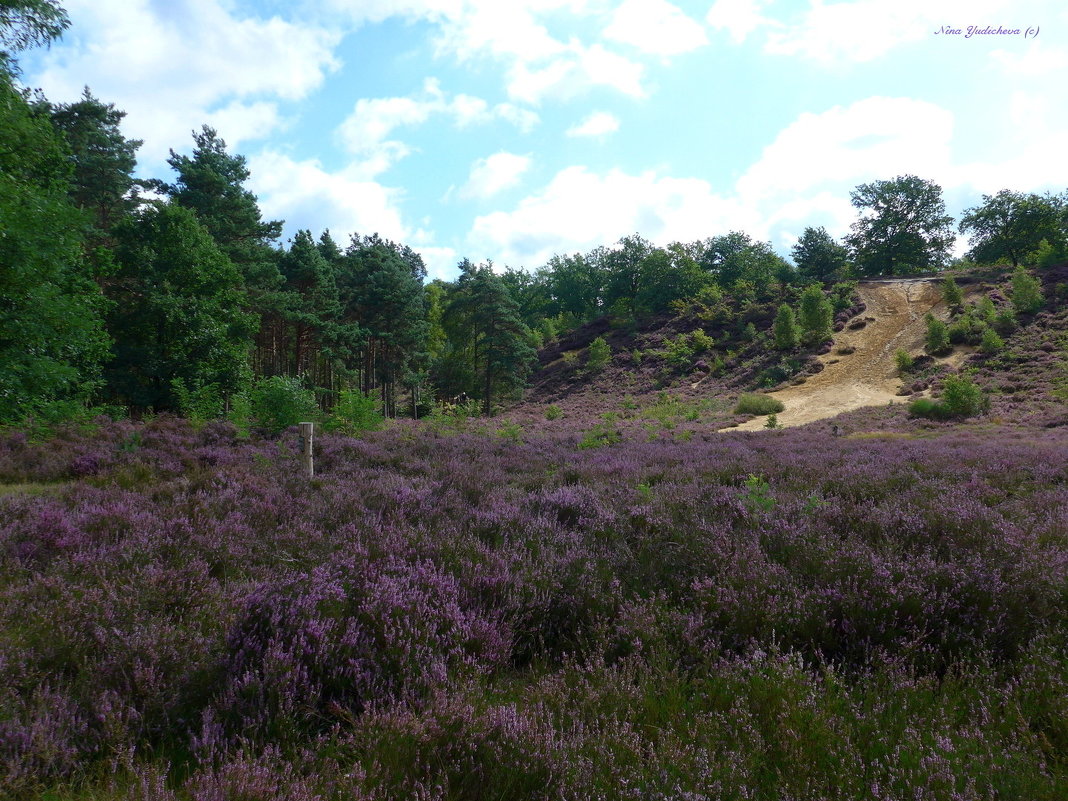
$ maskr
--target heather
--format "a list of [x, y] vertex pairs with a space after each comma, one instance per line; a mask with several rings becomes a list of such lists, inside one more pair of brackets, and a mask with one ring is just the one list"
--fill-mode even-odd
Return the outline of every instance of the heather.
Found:
[[716, 434], [693, 419], [662, 427], [645, 407], [599, 425], [617, 436], [590, 439], [591, 423], [563, 416], [532, 431], [469, 420], [406, 421], [356, 438], [322, 435], [314, 480], [300, 474], [294, 433], [244, 439], [226, 422], [195, 426], [164, 416], [144, 423], [110, 422], [37, 440], [12, 432], [0, 438], [0, 794], [7, 798], [117, 799], [836, 798], [1062, 798], [1068, 790], [1068, 441], [1063, 426], [1001, 428], [986, 418], [958, 425], [919, 420], [890, 432], [830, 437], [827, 425], [760, 433]]

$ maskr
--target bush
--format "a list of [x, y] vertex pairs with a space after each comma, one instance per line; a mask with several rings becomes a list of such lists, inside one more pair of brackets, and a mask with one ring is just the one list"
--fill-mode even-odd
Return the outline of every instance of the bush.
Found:
[[339, 400], [332, 413], [328, 423], [329, 430], [338, 431], [350, 435], [360, 432], [378, 430], [384, 421], [384, 417], [379, 412], [374, 398], [356, 389], [340, 391]]
[[1003, 340], [993, 328], [986, 328], [983, 333], [982, 339], [980, 343], [979, 350], [985, 354], [993, 354], [998, 352], [1003, 349], [1005, 344]]
[[611, 351], [609, 346], [603, 337], [598, 337], [589, 344], [586, 366], [592, 372], [598, 372], [604, 368], [608, 363], [611, 357]]
[[997, 312], [992, 323], [993, 328], [1001, 335], [1007, 335], [1012, 333], [1016, 329], [1018, 324], [1015, 313], [1010, 307]]
[[952, 277], [947, 277], [943, 280], [942, 287], [943, 300], [951, 308], [960, 308], [963, 303], [963, 293]]
[[293, 377], [275, 376], [256, 382], [248, 396], [252, 421], [259, 427], [271, 434], [276, 434], [297, 423], [317, 419], [318, 411], [313, 392], [303, 387], [299, 379]]
[[954, 344], [964, 344], [977, 345], [981, 340], [986, 327], [983, 321], [975, 317], [969, 312], [962, 315], [948, 326], [948, 333], [949, 341]]
[[792, 308], [786, 304], [782, 304], [777, 313], [773, 327], [775, 346], [778, 350], [792, 350], [797, 347], [800, 340], [800, 331]]
[[562, 409], [557, 404], [550, 404], [545, 411], [545, 419], [550, 421], [559, 419], [563, 417]]
[[911, 355], [903, 349], [898, 348], [894, 354], [895, 362], [899, 375], [903, 375], [909, 372], [914, 367], [914, 361]]
[[948, 328], [945, 323], [939, 320], [929, 313], [926, 317], [927, 327], [925, 350], [932, 355], [943, 355], [952, 349], [950, 345]]
[[819, 284], [811, 284], [802, 292], [799, 320], [802, 331], [802, 338], [808, 344], [816, 344], [830, 338], [832, 334], [833, 318], [833, 309]]
[[1043, 298], [1039, 281], [1030, 275], [1023, 267], [1019, 265], [1013, 273], [1012, 282], [1011, 300], [1015, 309], [1019, 313], [1028, 314], [1037, 312], [1043, 306]]
[[744, 393], [739, 399], [734, 411], [738, 414], [766, 415], [783, 411], [785, 406], [779, 399], [760, 393]]
[[989, 400], [980, 387], [973, 383], [967, 376], [959, 375], [949, 375], [944, 379], [942, 393], [942, 402], [945, 406], [948, 414], [953, 417], [968, 417], [977, 415], [989, 409]]
[[224, 404], [218, 383], [198, 384], [188, 388], [182, 378], [175, 378], [172, 382], [172, 389], [178, 401], [179, 410], [182, 416], [189, 420], [194, 427], [202, 426], [208, 421], [222, 417]]

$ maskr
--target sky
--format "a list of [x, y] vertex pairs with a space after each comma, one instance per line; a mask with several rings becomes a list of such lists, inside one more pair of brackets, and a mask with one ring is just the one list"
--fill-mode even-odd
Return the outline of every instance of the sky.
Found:
[[422, 253], [431, 277], [454, 278], [461, 258], [534, 270], [555, 254], [583, 252], [636, 232], [657, 244], [694, 241], [740, 229], [786, 256], [806, 226], [821, 226], [841, 238], [858, 215], [848, 196], [860, 184], [911, 173], [941, 184], [949, 213], [956, 217], [999, 189], [1059, 193], [1068, 189], [1068, 3], [1059, 0], [284, 0], [63, 0], [73, 24], [60, 43], [22, 56], [23, 81], [57, 103], [75, 101], [87, 85], [96, 97], [125, 111], [124, 134], [142, 140], [137, 175], [171, 179], [168, 152], [191, 153], [193, 132], [208, 124], [249, 163], [250, 182], [266, 218], [286, 220], [285, 234], [330, 229], [338, 243], [376, 232]]

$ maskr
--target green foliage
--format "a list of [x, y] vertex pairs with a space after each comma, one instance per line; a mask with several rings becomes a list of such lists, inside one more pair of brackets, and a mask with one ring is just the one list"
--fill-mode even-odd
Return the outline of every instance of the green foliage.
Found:
[[248, 392], [251, 419], [255, 425], [273, 435], [277, 434], [298, 423], [317, 420], [319, 414], [313, 391], [303, 387], [297, 378], [282, 376], [276, 376], [258, 380]]
[[766, 478], [750, 473], [747, 478], [741, 496], [742, 501], [751, 513], [772, 511], [777, 505], [776, 499], [770, 495], [770, 486]]
[[48, 43], [59, 38], [70, 23], [67, 14], [57, 0], [5, 0], [0, 5], [0, 52], [9, 49], [17, 51]]
[[70, 170], [67, 151], [47, 119], [30, 108], [0, 63], [0, 366], [0, 423], [17, 421], [56, 403], [86, 403], [98, 386], [101, 361], [105, 360], [109, 343], [100, 320], [105, 304], [82, 253], [85, 218], [68, 200]]
[[942, 294], [944, 302], [951, 308], [960, 308], [963, 304], [963, 293], [952, 277], [946, 277], [942, 283]]
[[949, 325], [947, 331], [950, 342], [954, 344], [962, 344], [977, 345], [981, 341], [983, 334], [987, 327], [984, 321], [970, 311], [962, 314]]
[[714, 344], [714, 339], [701, 329], [696, 329], [688, 334], [680, 334], [673, 338], [665, 341], [666, 349], [663, 354], [668, 362], [678, 367], [685, 368], [691, 365], [696, 355], [709, 351]]
[[380, 412], [378, 402], [369, 394], [354, 388], [341, 390], [338, 399], [327, 421], [327, 430], [338, 431], [351, 436], [361, 432], [378, 430], [384, 422], [384, 417]]
[[896, 350], [894, 355], [896, 367], [898, 372], [902, 376], [912, 370], [914, 365], [913, 357], [904, 349], [900, 348]]
[[1053, 244], [1049, 239], [1043, 238], [1034, 252], [1027, 257], [1027, 261], [1039, 268], [1046, 268], [1063, 261], [1068, 260], [1068, 244], [1062, 235], [1060, 244]]
[[1012, 308], [1004, 308], [996, 313], [991, 326], [1001, 335], [1007, 335], [1016, 330], [1018, 324], [1015, 312]]
[[1013, 306], [1017, 313], [1028, 314], [1037, 312], [1043, 306], [1043, 299], [1040, 281], [1031, 276], [1023, 266], [1018, 266], [1015, 270], [1012, 277], [1012, 287], [1010, 296]]
[[782, 304], [779, 308], [773, 326], [773, 331], [775, 346], [778, 350], [786, 351], [795, 349], [800, 341], [801, 331], [798, 325], [792, 308], [787, 304]]
[[948, 328], [945, 323], [929, 313], [925, 317], [927, 328], [925, 343], [925, 348], [926, 352], [932, 355], [943, 355], [950, 351], [952, 346], [950, 345]]
[[764, 427], [768, 429], [781, 429], [782, 425], [778, 421], [777, 416], [774, 412], [768, 416]]
[[976, 315], [988, 325], [992, 325], [996, 319], [997, 314], [997, 310], [993, 301], [988, 295], [984, 295], [979, 301], [975, 308]]
[[242, 392], [232, 396], [230, 400], [230, 410], [227, 417], [236, 430], [238, 439], [246, 439], [250, 438], [253, 421], [252, 405], [248, 394]]
[[989, 399], [982, 390], [966, 375], [948, 375], [943, 382], [941, 399], [937, 401], [927, 398], [920, 398], [912, 402], [909, 407], [909, 412], [914, 416], [937, 419], [965, 418], [980, 414], [988, 410], [990, 404]]
[[563, 417], [563, 412], [560, 406], [556, 404], [551, 404], [545, 408], [545, 419], [549, 421], [560, 419]]
[[982, 204], [965, 211], [959, 226], [960, 233], [970, 232], [971, 256], [977, 263], [992, 264], [1007, 258], [1015, 267], [1024, 262], [1039, 258], [1055, 249], [1051, 243], [1064, 243], [1060, 222], [1060, 203], [1056, 198], [1003, 190], [992, 196], [984, 195]]
[[175, 377], [172, 381], [172, 389], [177, 401], [178, 411], [196, 427], [203, 425], [207, 421], [219, 418], [223, 415], [224, 407], [224, 401], [218, 383], [198, 384], [189, 387], [183, 379]]
[[833, 284], [829, 293], [829, 296], [834, 312], [842, 311], [851, 308], [854, 302], [854, 296], [858, 287], [858, 281], [844, 281]]
[[800, 275], [807, 278], [812, 278], [822, 281], [837, 277], [845, 277], [849, 270], [848, 249], [834, 240], [823, 227], [817, 228], [807, 227], [791, 251]]
[[786, 406], [778, 399], [765, 394], [757, 393], [745, 393], [739, 397], [734, 412], [738, 414], [766, 415], [783, 411]]
[[944, 264], [954, 240], [951, 229], [952, 218], [946, 215], [941, 187], [935, 183], [910, 175], [858, 186], [851, 195], [852, 204], [863, 214], [852, 226], [852, 233], [845, 239], [854, 252], [854, 261], [862, 275], [894, 275], [921, 272]]
[[808, 344], [817, 344], [824, 341], [832, 336], [833, 324], [833, 309], [819, 284], [809, 284], [802, 293], [798, 320], [802, 335], [802, 340]]
[[518, 444], [522, 442], [523, 427], [518, 422], [512, 421], [505, 421], [496, 431], [497, 435], [503, 438]]
[[608, 364], [611, 358], [611, 349], [603, 337], [596, 337], [590, 344], [588, 349], [586, 365], [587, 369], [592, 372], [599, 372]]
[[983, 333], [979, 348], [980, 351], [985, 354], [993, 354], [998, 352], [1004, 348], [1004, 341], [993, 328], [986, 328]]
[[111, 291], [115, 303], [107, 317], [109, 330], [116, 340], [115, 358], [106, 371], [109, 389], [117, 399], [143, 409], [175, 409], [178, 401], [174, 394], [175, 378], [188, 388], [216, 384], [225, 398], [244, 383], [245, 367], [254, 329], [254, 318], [241, 311], [241, 276], [190, 211], [173, 204], [150, 207], [115, 227], [117, 273]]
[[583, 450], [597, 448], [618, 443], [622, 441], [622, 433], [608, 422], [597, 423], [590, 431], [585, 433], [581, 441], [579, 442], [578, 447]]

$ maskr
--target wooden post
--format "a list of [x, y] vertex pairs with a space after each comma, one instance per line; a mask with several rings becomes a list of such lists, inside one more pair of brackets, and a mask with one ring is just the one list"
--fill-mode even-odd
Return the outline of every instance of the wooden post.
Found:
[[301, 459], [305, 471], [309, 478], [314, 477], [314, 459], [313, 454], [314, 422], [299, 422]]

